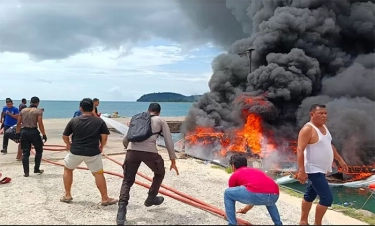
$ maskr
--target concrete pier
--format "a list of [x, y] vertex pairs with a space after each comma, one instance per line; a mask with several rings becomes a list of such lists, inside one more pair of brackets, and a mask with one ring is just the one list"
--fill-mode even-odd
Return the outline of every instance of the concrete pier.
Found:
[[172, 134], [173, 133], [180, 133], [181, 129], [181, 128], [183, 121], [167, 121], [168, 124], [170, 128]]

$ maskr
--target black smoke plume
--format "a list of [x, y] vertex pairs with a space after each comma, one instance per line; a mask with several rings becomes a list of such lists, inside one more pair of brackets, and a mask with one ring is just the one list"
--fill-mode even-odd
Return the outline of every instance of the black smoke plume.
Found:
[[[216, 57], [212, 63], [213, 74], [209, 82], [210, 92], [204, 94], [190, 111], [185, 124], [186, 130], [191, 131], [197, 126], [230, 128], [240, 126], [243, 121], [240, 116], [240, 109], [235, 100], [241, 96], [262, 96], [270, 107], [252, 106], [250, 111], [261, 114], [267, 124], [273, 128], [275, 138], [295, 139], [299, 128], [309, 120], [308, 109], [314, 103], [326, 104], [329, 115], [328, 126], [333, 136], [333, 142], [349, 164], [353, 165], [364, 164], [373, 164], [375, 160], [375, 55], [375, 1], [345, 0], [234, 0], [218, 1], [214, 4], [223, 4], [231, 14], [231, 22], [234, 17], [242, 28], [243, 39], [234, 42], [227, 52]], [[252, 72], [249, 74], [249, 58], [242, 53], [250, 48], [254, 48], [252, 55]], [[212, 1], [193, 1], [197, 4], [212, 4]], [[205, 17], [213, 13], [206, 6]], [[198, 15], [194, 14], [196, 22], [200, 23]]]

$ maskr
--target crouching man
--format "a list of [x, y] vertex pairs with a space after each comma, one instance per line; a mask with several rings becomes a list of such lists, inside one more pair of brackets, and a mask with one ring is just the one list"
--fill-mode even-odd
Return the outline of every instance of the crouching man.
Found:
[[279, 187], [272, 178], [268, 177], [265, 173], [258, 169], [247, 167], [247, 158], [241, 155], [234, 155], [230, 157], [229, 162], [232, 168], [233, 172], [229, 180], [229, 188], [226, 189], [224, 193], [224, 200], [226, 216], [229, 225], [237, 225], [235, 205], [236, 201], [247, 205], [242, 209], [236, 212], [246, 214], [254, 205], [262, 205], [266, 207], [275, 225], [282, 225], [282, 224], [276, 203], [279, 197]]

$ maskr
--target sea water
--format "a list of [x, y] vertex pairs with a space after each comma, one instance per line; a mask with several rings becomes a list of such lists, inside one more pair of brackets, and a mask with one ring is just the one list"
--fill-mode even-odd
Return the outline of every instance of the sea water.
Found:
[[[359, 188], [352, 188], [340, 186], [338, 187], [331, 187], [334, 199], [334, 204], [342, 205], [343, 206], [348, 206], [359, 209], [362, 208], [371, 212], [375, 213], [375, 190], [371, 193], [370, 191], [363, 194], [359, 192]], [[300, 184], [299, 182], [294, 182], [296, 183], [291, 183], [283, 186], [285, 186], [301, 192], [304, 192], [305, 188], [305, 185]], [[367, 201], [365, 200], [367, 200], [368, 200], [365, 206], [362, 205]]]
[[[100, 101], [100, 105], [98, 107], [98, 112], [105, 114], [111, 114], [116, 111], [120, 116], [129, 117], [141, 112], [147, 111], [148, 107], [150, 103], [146, 102], [131, 102], [109, 101]], [[41, 100], [39, 107], [45, 109], [44, 114], [44, 118], [50, 119], [51, 118], [72, 118], [75, 112], [79, 107], [79, 101], [45, 101]], [[161, 115], [167, 117], [171, 117], [186, 116], [188, 112], [192, 105], [192, 103], [188, 103], [160, 102], [161, 108]], [[15, 99], [14, 104], [17, 108], [21, 102], [20, 100], [16, 101]], [[5, 106], [5, 100], [4, 103]]]

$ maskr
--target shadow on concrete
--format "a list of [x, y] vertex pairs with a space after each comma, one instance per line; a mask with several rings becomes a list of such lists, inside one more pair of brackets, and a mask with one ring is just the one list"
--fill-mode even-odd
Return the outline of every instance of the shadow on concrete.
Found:
[[[63, 170], [61, 170], [61, 174], [49, 174], [48, 172], [44, 172], [44, 173], [40, 175], [34, 174], [30, 174], [30, 178], [34, 178], [38, 180], [53, 179], [57, 178], [61, 178], [62, 181], [63, 175]], [[46, 183], [46, 181], [41, 182], [44, 183]]]
[[89, 200], [76, 201], [72, 200], [74, 201], [70, 204], [73, 205], [79, 205], [83, 206], [87, 208], [87, 207], [100, 208], [101, 206], [100, 207], [100, 202], [89, 201]]
[[[145, 213], [144, 217], [141, 217], [130, 220], [125, 223], [128, 225], [137, 225], [141, 224], [146, 225], [144, 224], [163, 225], [167, 224], [170, 225], [186, 225], [187, 221], [187, 219], [186, 215], [181, 214], [177, 214], [167, 210], [169, 209], [167, 208], [156, 208], [154, 209], [145, 211]], [[207, 216], [203, 213], [201, 214], [195, 214], [193, 218], [192, 216], [190, 222], [189, 220], [189, 225], [200, 225], [204, 224], [204, 220]], [[155, 217], [155, 214], [150, 214], [150, 217], [147, 217], [147, 212], [152, 212], [157, 214], [157, 217]]]

